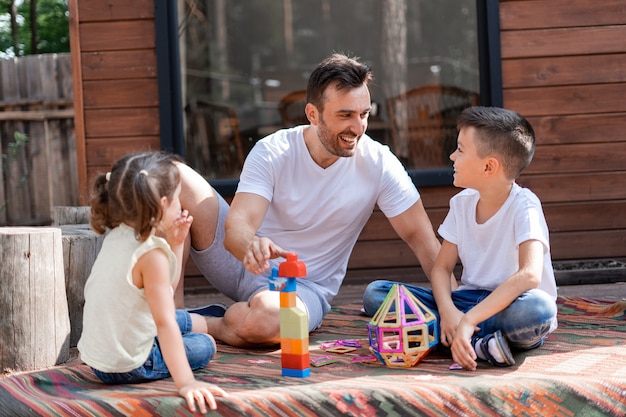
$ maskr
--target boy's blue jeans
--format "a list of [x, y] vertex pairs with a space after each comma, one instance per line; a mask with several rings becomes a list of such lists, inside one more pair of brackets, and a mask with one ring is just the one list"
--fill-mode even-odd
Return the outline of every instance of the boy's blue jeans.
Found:
[[[557, 328], [557, 307], [553, 299], [545, 292], [537, 289], [533, 289], [522, 294], [508, 307], [478, 325], [480, 329], [475, 335], [482, 337], [500, 330], [509, 343], [510, 347], [520, 350], [527, 350], [537, 348], [543, 344], [547, 335]], [[364, 293], [363, 304], [366, 314], [373, 316], [381, 305], [394, 283], [390, 281], [378, 280], [369, 284]], [[455, 305], [461, 312], [465, 313], [487, 297], [492, 292], [485, 290], [457, 290], [452, 292], [452, 299]], [[440, 323], [440, 318], [432, 291], [430, 289], [402, 283], [396, 283], [403, 285], [437, 317], [437, 327]]]
[[[96, 376], [103, 382], [107, 384], [115, 384], [136, 383], [167, 378], [170, 374], [160, 349], [158, 338], [155, 338], [152, 349], [145, 363], [138, 368], [128, 372], [120, 373], [110, 373], [102, 372], [92, 368]], [[194, 370], [201, 368], [207, 365], [216, 352], [216, 345], [210, 336], [206, 334], [191, 332], [192, 325], [191, 318], [188, 312], [184, 310], [176, 310], [176, 320], [180, 328], [182, 334], [184, 347], [191, 369]]]

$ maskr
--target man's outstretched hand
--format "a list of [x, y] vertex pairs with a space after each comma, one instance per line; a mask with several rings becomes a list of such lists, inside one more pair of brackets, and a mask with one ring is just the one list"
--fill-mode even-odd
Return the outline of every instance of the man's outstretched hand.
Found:
[[255, 236], [246, 249], [243, 260], [243, 264], [246, 269], [252, 273], [258, 275], [262, 274], [270, 269], [269, 260], [281, 257], [286, 257], [289, 252], [277, 245], [271, 240], [268, 238]]

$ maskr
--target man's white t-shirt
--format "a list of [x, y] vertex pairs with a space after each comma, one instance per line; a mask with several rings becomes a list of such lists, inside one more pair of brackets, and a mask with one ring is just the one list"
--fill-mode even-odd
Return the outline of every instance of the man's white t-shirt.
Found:
[[483, 224], [476, 223], [476, 208], [480, 195], [475, 189], [465, 189], [450, 199], [450, 211], [437, 231], [444, 239], [456, 245], [463, 268], [460, 289], [484, 289], [492, 291], [519, 269], [519, 244], [529, 240], [539, 240], [544, 248], [542, 281], [539, 288], [556, 299], [557, 291], [550, 254], [549, 234], [540, 201], [532, 191], [514, 184], [508, 198], [499, 210]]
[[419, 194], [403, 166], [387, 147], [364, 135], [359, 141], [355, 155], [351, 157], [342, 157], [329, 167], [324, 169], [313, 160], [304, 141], [303, 130], [305, 126], [298, 126], [293, 128], [281, 130], [259, 141], [247, 157], [237, 191], [256, 194], [270, 201], [269, 209], [257, 235], [270, 238], [282, 248], [297, 253], [299, 259], [307, 265], [307, 281], [318, 284], [324, 298], [330, 302], [337, 292], [345, 275], [349, 257], [360, 232], [368, 220], [377, 204], [387, 217], [394, 217], [404, 212], [419, 200]]

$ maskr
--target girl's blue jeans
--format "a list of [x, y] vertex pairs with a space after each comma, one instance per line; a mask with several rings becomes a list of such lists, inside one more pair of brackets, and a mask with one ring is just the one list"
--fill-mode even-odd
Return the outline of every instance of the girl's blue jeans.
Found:
[[[557, 328], [557, 308], [553, 298], [543, 291], [536, 289], [522, 293], [511, 305], [478, 325], [480, 329], [475, 335], [482, 337], [500, 330], [509, 343], [510, 347], [519, 350], [527, 350], [537, 348], [543, 344], [547, 335]], [[373, 316], [382, 304], [391, 288], [395, 282], [379, 280], [369, 284], [364, 293], [363, 304], [366, 314]], [[451, 293], [454, 304], [464, 314], [492, 293], [486, 290], [456, 290]], [[437, 324], [439, 328], [440, 318], [436, 303], [431, 289], [416, 286], [402, 283], [396, 283], [403, 285], [437, 317]]]
[[[117, 384], [136, 383], [167, 378], [170, 374], [160, 349], [158, 338], [154, 338], [152, 349], [145, 363], [138, 368], [128, 372], [118, 373], [110, 373], [102, 372], [92, 368], [96, 376], [103, 382], [107, 384]], [[188, 361], [192, 370], [198, 369], [207, 365], [216, 352], [216, 345], [210, 336], [206, 334], [191, 332], [192, 325], [191, 318], [188, 312], [184, 310], [176, 310], [176, 320], [180, 328], [182, 334], [184, 346]]]

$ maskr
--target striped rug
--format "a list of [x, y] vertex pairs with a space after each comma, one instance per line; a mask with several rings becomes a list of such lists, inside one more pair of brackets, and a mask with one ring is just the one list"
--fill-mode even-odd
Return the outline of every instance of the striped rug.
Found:
[[[559, 297], [559, 327], [542, 348], [529, 352], [515, 354], [516, 366], [497, 369], [481, 362], [477, 371], [450, 370], [451, 356], [433, 351], [413, 368], [388, 368], [377, 362], [360, 362], [362, 356], [368, 356], [366, 319], [359, 314], [359, 306], [352, 305], [336, 308], [327, 316], [321, 329], [310, 335], [310, 357], [330, 356], [332, 363], [311, 368], [311, 376], [304, 379], [281, 377], [279, 350], [246, 350], [220, 345], [216, 358], [204, 369], [196, 372], [197, 378], [218, 384], [232, 395], [227, 399], [218, 398], [218, 410], [210, 415], [233, 416], [458, 416], [626, 416], [626, 303]], [[107, 386], [98, 382], [90, 369], [82, 364], [11, 376], [0, 380], [0, 416], [192, 416], [182, 399], [177, 396], [171, 379], [138, 385]], [[331, 346], [341, 340], [357, 340], [361, 345], [355, 351], [341, 354], [327, 352], [321, 348]]]

